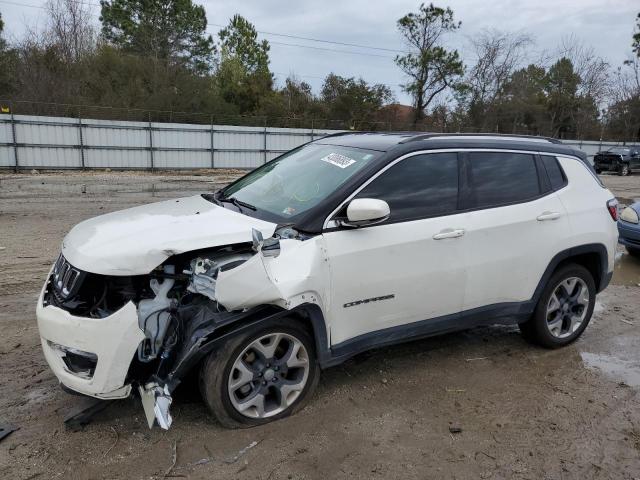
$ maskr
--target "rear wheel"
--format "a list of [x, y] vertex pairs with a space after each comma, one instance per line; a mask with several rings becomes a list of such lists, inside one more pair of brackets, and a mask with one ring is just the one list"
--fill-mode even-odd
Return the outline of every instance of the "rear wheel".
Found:
[[563, 267], [553, 274], [542, 294], [532, 316], [527, 322], [520, 324], [520, 328], [526, 339], [547, 348], [557, 348], [569, 344], [577, 339], [587, 327], [593, 312], [596, 292], [594, 279], [588, 269], [576, 264], [572, 264]]
[[200, 385], [204, 401], [218, 421], [224, 426], [230, 428], [244, 428], [259, 425], [288, 416], [300, 409], [316, 387], [319, 377], [319, 367], [316, 359], [314, 343], [307, 330], [293, 319], [281, 319], [258, 326], [252, 331], [233, 338], [209, 355], [202, 368]]
[[595, 170], [596, 174], [600, 175], [602, 172], [602, 170], [598, 168], [595, 168]]

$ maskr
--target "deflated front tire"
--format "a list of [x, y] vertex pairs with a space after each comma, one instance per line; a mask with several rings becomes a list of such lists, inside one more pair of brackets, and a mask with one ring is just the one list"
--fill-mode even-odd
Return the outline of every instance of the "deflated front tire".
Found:
[[253, 329], [229, 339], [207, 357], [201, 369], [200, 386], [203, 399], [220, 424], [228, 428], [245, 428], [259, 425], [291, 415], [303, 407], [317, 386], [320, 371], [316, 356], [313, 339], [303, 325], [292, 319], [278, 319], [257, 326]]

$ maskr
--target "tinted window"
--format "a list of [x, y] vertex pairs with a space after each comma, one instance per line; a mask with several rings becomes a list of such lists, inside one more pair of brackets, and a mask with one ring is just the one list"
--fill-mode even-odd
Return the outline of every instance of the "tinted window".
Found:
[[389, 204], [391, 213], [389, 221], [411, 220], [450, 213], [456, 210], [458, 189], [458, 165], [456, 153], [440, 153], [413, 156], [401, 161], [375, 179], [358, 194], [356, 198], [375, 198], [384, 200]]
[[540, 190], [534, 156], [526, 154], [499, 152], [470, 152], [468, 156], [470, 163], [470, 174], [474, 203], [475, 207], [485, 207], [511, 203], [527, 200], [540, 194]]
[[551, 186], [554, 191], [563, 187], [565, 183], [565, 179], [563, 173], [559, 164], [556, 157], [548, 156], [542, 156], [542, 161], [550, 181]]

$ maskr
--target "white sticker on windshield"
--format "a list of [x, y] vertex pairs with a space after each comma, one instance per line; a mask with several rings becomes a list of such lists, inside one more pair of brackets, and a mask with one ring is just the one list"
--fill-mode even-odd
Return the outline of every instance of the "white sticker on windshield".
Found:
[[344, 169], [357, 162], [353, 159], [340, 154], [335, 153], [331, 153], [326, 156], [321, 158], [321, 160], [339, 167]]

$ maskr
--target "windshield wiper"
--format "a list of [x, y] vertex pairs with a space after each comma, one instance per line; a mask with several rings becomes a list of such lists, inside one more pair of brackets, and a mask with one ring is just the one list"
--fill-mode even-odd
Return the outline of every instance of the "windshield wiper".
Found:
[[234, 205], [241, 211], [242, 211], [242, 207], [244, 207], [253, 211], [255, 211], [258, 209], [256, 207], [248, 203], [241, 201], [234, 197], [224, 197], [219, 199], [220, 202], [226, 202], [230, 203]]

